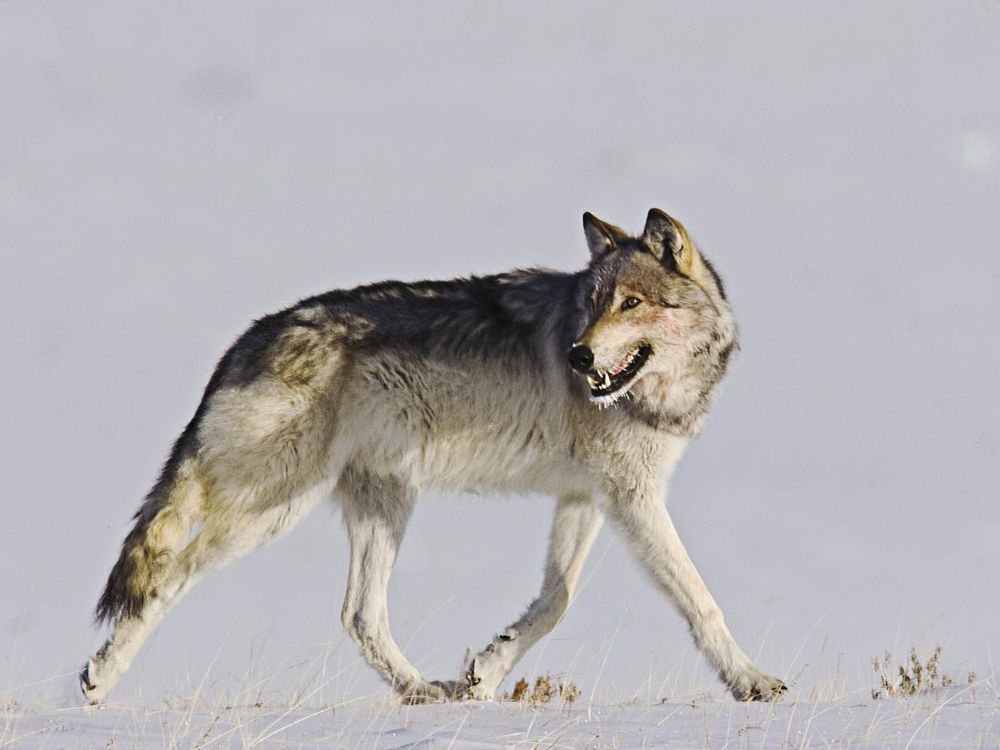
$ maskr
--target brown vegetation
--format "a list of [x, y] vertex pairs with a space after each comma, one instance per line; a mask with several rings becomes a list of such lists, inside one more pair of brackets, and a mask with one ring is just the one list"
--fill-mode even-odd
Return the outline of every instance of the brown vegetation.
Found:
[[549, 703], [558, 697], [564, 704], [570, 704], [576, 701], [581, 695], [581, 691], [574, 683], [561, 680], [547, 674], [536, 678], [533, 687], [522, 676], [514, 685], [512, 692], [504, 694], [503, 701], [520, 702], [535, 706]]

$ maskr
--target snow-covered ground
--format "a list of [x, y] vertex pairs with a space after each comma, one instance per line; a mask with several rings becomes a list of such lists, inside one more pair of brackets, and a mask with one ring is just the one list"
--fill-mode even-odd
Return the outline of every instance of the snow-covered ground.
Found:
[[873, 700], [867, 695], [850, 696], [828, 702], [794, 702], [774, 704], [743, 704], [698, 698], [609, 705], [586, 702], [529, 706], [516, 703], [465, 703], [404, 708], [375, 697], [360, 697], [320, 706], [203, 704], [111, 705], [98, 710], [76, 706], [59, 709], [6, 708], [0, 719], [0, 745], [15, 748], [235, 748], [272, 747], [398, 750], [405, 748], [471, 750], [490, 748], [659, 748], [685, 750], [729, 748], [849, 748], [855, 750], [882, 748], [995, 748], [1000, 746], [1000, 702], [994, 689], [982, 685], [977, 688], [953, 688], [909, 699]]
[[[0, 668], [4, 742], [44, 746], [197, 744], [239, 745], [283, 727], [271, 740], [308, 745], [327, 735], [379, 748], [419, 743], [458, 747], [521, 738], [527, 746], [590, 741], [629, 748], [649, 736], [683, 746], [966, 745], [996, 747], [996, 692], [987, 687], [912, 701], [870, 701], [872, 657], [943, 645], [941, 668], [961, 687], [972, 670], [989, 686], [998, 649], [1000, 545], [1000, 250], [1000, 6], [995, 2], [770, 2], [332, 3], [325, 0], [150, 3], [0, 1]], [[386, 278], [447, 277], [535, 265], [575, 270], [587, 260], [579, 216], [586, 210], [635, 231], [653, 204], [679, 216], [723, 275], [741, 325], [742, 347], [703, 433], [679, 466], [668, 502], [678, 527], [737, 638], [765, 670], [790, 682], [788, 701], [777, 707], [731, 705], [697, 655], [684, 625], [637, 568], [611, 529], [602, 530], [575, 602], [553, 634], [529, 653], [517, 674], [566, 673], [586, 697], [567, 711], [498, 705], [397, 709], [343, 635], [338, 616], [348, 560], [335, 503], [314, 512], [294, 534], [206, 579], [170, 615], [100, 712], [78, 708], [74, 674], [102, 637], [91, 628], [92, 609], [128, 524], [174, 437], [190, 417], [215, 360], [250, 320], [315, 292]], [[434, 680], [456, 674], [466, 648], [479, 649], [521, 612], [539, 586], [551, 499], [427, 496], [417, 505], [389, 592], [393, 632], [411, 660]], [[314, 658], [336, 650], [336, 691], [284, 716]], [[211, 709], [239, 697], [246, 673], [271, 675], [262, 708]], [[211, 665], [193, 712], [186, 707]]]

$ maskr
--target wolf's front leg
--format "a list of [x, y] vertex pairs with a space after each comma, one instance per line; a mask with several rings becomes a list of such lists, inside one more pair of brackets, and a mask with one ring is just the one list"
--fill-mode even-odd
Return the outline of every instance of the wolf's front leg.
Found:
[[541, 592], [518, 621], [494, 637], [493, 641], [475, 657], [467, 672], [468, 696], [477, 699], [491, 699], [501, 682], [530, 647], [551, 630], [564, 614], [577, 584], [585, 560], [603, 520], [603, 515], [590, 497], [568, 496], [558, 501], [549, 544], [545, 573]]
[[737, 700], [774, 700], [787, 689], [781, 681], [760, 671], [735, 642], [724, 621], [722, 613], [695, 567], [679, 537], [662, 499], [662, 487], [652, 487], [636, 492], [634, 486], [612, 493], [607, 512], [625, 534], [634, 553], [656, 582], [670, 597], [688, 621], [694, 640]]

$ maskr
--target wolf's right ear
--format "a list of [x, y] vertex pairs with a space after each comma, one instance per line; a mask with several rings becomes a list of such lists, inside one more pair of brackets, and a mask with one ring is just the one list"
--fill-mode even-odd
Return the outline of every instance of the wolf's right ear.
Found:
[[596, 260], [608, 253], [619, 248], [620, 243], [629, 236], [620, 228], [602, 221], [589, 212], [584, 212], [583, 217], [583, 227], [592, 259]]

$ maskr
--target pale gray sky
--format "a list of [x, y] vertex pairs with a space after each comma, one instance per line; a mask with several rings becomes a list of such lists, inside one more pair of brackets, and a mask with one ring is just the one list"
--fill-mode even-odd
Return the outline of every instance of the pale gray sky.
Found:
[[[3, 229], [0, 307], [5, 333], [0, 440], [0, 690], [75, 670], [98, 642], [89, 615], [131, 516], [194, 407], [217, 357], [251, 319], [315, 292], [382, 278], [444, 277], [537, 264], [572, 270], [586, 261], [579, 215], [585, 210], [635, 230], [652, 204], [681, 217], [726, 279], [743, 330], [743, 350], [703, 435], [679, 468], [669, 503], [686, 542], [740, 639], [766, 669], [797, 681], [803, 695], [837, 677], [852, 689], [868, 686], [869, 659], [887, 649], [943, 645], [946, 670], [988, 672], [989, 653], [998, 650], [996, 580], [1000, 563], [1000, 350], [1000, 96], [1000, 4], [993, 2], [404, 4], [219, 2], [158, 4], [7, 1], [0, 5], [0, 225]], [[335, 689], [351, 694], [377, 687], [339, 627], [348, 550], [336, 513], [322, 507], [289, 537], [205, 581], [173, 612], [113, 697], [157, 700], [213, 668], [210, 690], [231, 690], [252, 661], [266, 672], [320, 658], [327, 642], [345, 673]], [[390, 593], [394, 631], [414, 662], [435, 679], [453, 675], [466, 646], [480, 647], [527, 604], [539, 585], [550, 500], [425, 497], [409, 530]], [[710, 685], [682, 623], [605, 529], [568, 618], [517, 670], [569, 672], [581, 686], [625, 696], [650, 680], [657, 695]], [[286, 691], [309, 670], [299, 666], [273, 684]], [[45, 685], [72, 695], [70, 676]]]

